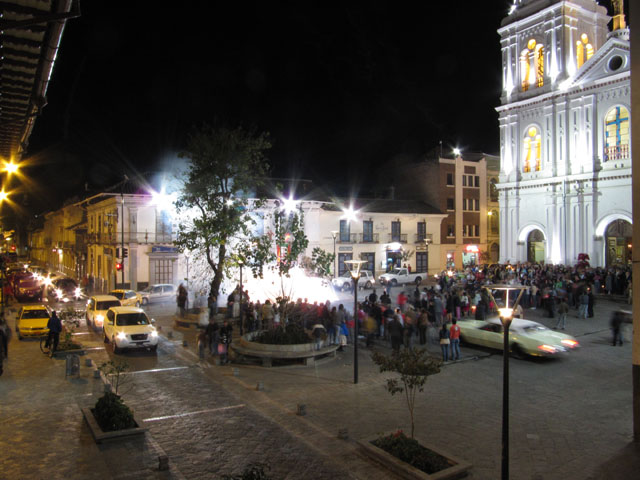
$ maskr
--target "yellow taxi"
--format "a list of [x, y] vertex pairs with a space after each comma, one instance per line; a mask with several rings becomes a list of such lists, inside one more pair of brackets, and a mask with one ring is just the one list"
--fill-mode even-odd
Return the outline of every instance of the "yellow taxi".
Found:
[[119, 299], [122, 306], [130, 306], [139, 307], [142, 303], [142, 295], [132, 290], [120, 289], [116, 289], [109, 292], [109, 295], [113, 296]]
[[44, 305], [39, 304], [37, 305], [26, 305], [21, 307], [18, 313], [15, 327], [17, 334], [19, 340], [25, 337], [43, 336], [48, 334], [49, 330], [47, 327], [48, 322], [50, 318], [50, 310]]

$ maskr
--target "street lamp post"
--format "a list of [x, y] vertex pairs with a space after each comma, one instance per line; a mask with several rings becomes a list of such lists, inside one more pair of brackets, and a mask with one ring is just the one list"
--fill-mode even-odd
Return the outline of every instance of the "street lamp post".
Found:
[[333, 247], [334, 263], [334, 267], [333, 276], [335, 279], [337, 275], [336, 260], [336, 242], [337, 234], [340, 233], [336, 230], [331, 231], [331, 232], [333, 240]]
[[242, 277], [243, 263], [244, 263], [242, 259], [239, 259], [238, 261], [240, 273], [240, 297], [239, 302], [240, 300], [239, 306], [240, 306], [239, 310], [240, 316], [240, 334], [243, 335], [244, 333], [244, 326], [243, 303], [243, 282]]
[[367, 262], [363, 260], [345, 260], [345, 263], [349, 269], [354, 285], [353, 289], [354, 291], [354, 326], [355, 324], [354, 333], [354, 384], [358, 384], [358, 344], [359, 326], [357, 298], [358, 284], [362, 265]]
[[[493, 291], [505, 291], [504, 307], [498, 309], [501, 322], [503, 326], [503, 384], [502, 417], [502, 451], [501, 480], [509, 480], [509, 354], [510, 350], [509, 339], [509, 329], [513, 319], [513, 312], [518, 305], [523, 292], [526, 287], [518, 285], [492, 285], [485, 287], [488, 294], [495, 306], [497, 304], [493, 295]], [[512, 307], [509, 307], [509, 291], [518, 291], [518, 295]]]

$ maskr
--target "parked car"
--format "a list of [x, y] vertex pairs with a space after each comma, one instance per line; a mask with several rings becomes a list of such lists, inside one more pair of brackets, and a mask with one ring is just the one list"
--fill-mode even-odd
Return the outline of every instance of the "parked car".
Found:
[[87, 326], [97, 329], [103, 328], [104, 321], [107, 310], [112, 307], [121, 306], [120, 300], [114, 296], [108, 295], [94, 295], [88, 301], [86, 311], [86, 318]]
[[[353, 281], [350, 272], [347, 271], [342, 275], [336, 278], [332, 279], [332, 284], [334, 288], [339, 289], [345, 291], [351, 290], [353, 285]], [[374, 276], [372, 272], [368, 270], [362, 270], [360, 273], [360, 277], [358, 281], [358, 288], [365, 288], [369, 289], [375, 284], [375, 280]]]
[[391, 271], [380, 276], [379, 280], [382, 285], [389, 285], [393, 286], [398, 285], [413, 283], [420, 285], [423, 279], [426, 279], [428, 273], [410, 273], [407, 268], [396, 268]]
[[[516, 356], [557, 357], [579, 347], [579, 342], [572, 336], [552, 330], [537, 322], [515, 318], [512, 322], [509, 331], [510, 352]], [[503, 325], [497, 317], [486, 320], [463, 320], [459, 321], [461, 341], [471, 344], [503, 350]]]
[[82, 290], [74, 279], [67, 277], [57, 278], [50, 283], [46, 288], [46, 294], [50, 301], [67, 302], [77, 300], [83, 297]]
[[175, 286], [171, 284], [155, 284], [149, 286], [138, 293], [141, 295], [142, 301], [142, 305], [146, 305], [150, 303], [171, 301], [176, 298], [177, 291]]
[[156, 352], [158, 344], [158, 334], [154, 325], [154, 321], [149, 319], [146, 313], [141, 308], [120, 306], [122, 307], [112, 307], [107, 311], [104, 326], [104, 335], [105, 343], [111, 343], [114, 353], [119, 353], [122, 349], [131, 348], [148, 348], [152, 351]]
[[131, 306], [140, 307], [143, 301], [142, 297], [139, 293], [132, 290], [117, 289], [110, 292], [109, 291], [109, 295], [113, 296], [119, 299], [122, 306]]
[[26, 305], [21, 307], [17, 315], [15, 329], [17, 333], [17, 337], [21, 340], [25, 337], [38, 337], [46, 335], [50, 332], [47, 327], [50, 316], [50, 311], [47, 306], [40, 304], [38, 305]]

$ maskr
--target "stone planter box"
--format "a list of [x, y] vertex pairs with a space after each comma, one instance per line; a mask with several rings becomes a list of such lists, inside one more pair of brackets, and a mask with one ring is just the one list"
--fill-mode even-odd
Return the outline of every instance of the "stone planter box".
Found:
[[128, 439], [137, 436], [143, 436], [148, 429], [140, 426], [142, 423], [138, 418], [134, 416], [134, 420], [137, 426], [136, 428], [125, 429], [116, 431], [104, 432], [98, 424], [94, 416], [91, 408], [83, 407], [82, 412], [85, 420], [89, 428], [96, 443], [101, 443], [105, 441], [112, 441], [122, 439]]
[[[371, 442], [380, 438], [378, 436], [362, 440], [357, 442], [360, 449], [366, 456], [388, 469], [401, 478], [408, 480], [448, 480], [461, 478], [467, 475], [467, 471], [473, 466], [469, 463], [464, 461], [439, 448], [429, 444], [417, 437], [415, 437], [422, 446], [446, 458], [451, 466], [448, 468], [432, 474], [428, 474], [402, 461], [371, 443]], [[384, 437], [394, 432], [390, 432], [383, 435]]]
[[236, 354], [260, 358], [264, 367], [271, 367], [273, 359], [284, 360], [302, 360], [305, 365], [314, 365], [316, 357], [327, 355], [335, 356], [339, 345], [333, 345], [325, 346], [318, 350], [314, 349], [314, 343], [297, 344], [287, 345], [264, 344], [251, 341], [262, 332], [256, 331], [244, 335], [238, 340], [237, 345], [232, 343], [231, 348]]

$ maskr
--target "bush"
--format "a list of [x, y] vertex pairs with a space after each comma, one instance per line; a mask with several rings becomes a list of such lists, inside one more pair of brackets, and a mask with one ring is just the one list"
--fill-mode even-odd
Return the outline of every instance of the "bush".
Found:
[[303, 327], [297, 324], [289, 324], [284, 329], [281, 325], [274, 329], [265, 331], [256, 337], [254, 341], [258, 343], [269, 344], [283, 345], [304, 344], [313, 342]]
[[433, 474], [451, 466], [446, 458], [422, 446], [415, 439], [407, 437], [401, 430], [397, 432], [370, 442], [374, 445], [392, 455], [402, 461], [429, 474]]
[[133, 413], [129, 407], [125, 405], [121, 398], [117, 395], [107, 391], [97, 402], [93, 411], [94, 417], [103, 431], [113, 431], [134, 428], [137, 426], [133, 416]]

